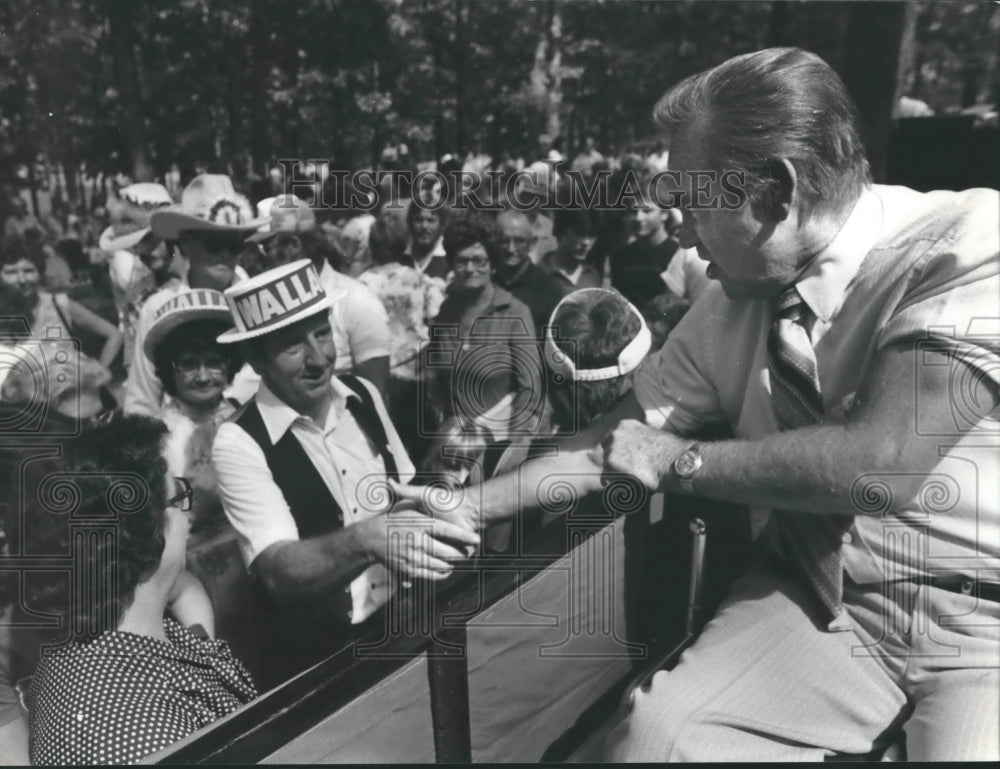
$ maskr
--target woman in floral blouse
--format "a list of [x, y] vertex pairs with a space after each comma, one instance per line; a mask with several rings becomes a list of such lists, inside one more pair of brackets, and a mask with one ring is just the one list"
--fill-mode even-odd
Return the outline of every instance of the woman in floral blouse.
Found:
[[428, 322], [437, 315], [444, 297], [445, 283], [443, 279], [429, 276], [399, 262], [405, 250], [409, 234], [405, 222], [401, 217], [383, 214], [373, 224], [369, 239], [369, 249], [375, 265], [357, 278], [381, 300], [388, 313], [391, 343], [390, 356], [390, 416], [411, 457], [419, 464], [424, 448], [420, 436], [421, 388], [418, 382], [421, 370], [420, 354], [428, 339]]

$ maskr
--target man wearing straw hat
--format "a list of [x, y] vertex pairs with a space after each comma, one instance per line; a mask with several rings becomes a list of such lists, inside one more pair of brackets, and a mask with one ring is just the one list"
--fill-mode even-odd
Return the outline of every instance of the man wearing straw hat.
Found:
[[262, 379], [256, 397], [218, 431], [212, 453], [225, 511], [236, 531], [242, 554], [256, 586], [259, 636], [266, 668], [261, 675], [264, 685], [274, 685], [331, 654], [369, 628], [395, 589], [394, 575], [435, 580], [447, 577], [462, 554], [457, 548], [478, 543], [478, 536], [456, 525], [432, 519], [394, 504], [385, 481], [410, 479], [415, 471], [372, 383], [355, 376], [333, 377], [336, 353], [328, 312], [336, 298], [327, 295], [310, 260], [297, 260], [235, 285], [224, 292], [236, 326], [219, 337], [221, 344], [235, 343]]
[[[228, 176], [204, 174], [193, 179], [183, 191], [180, 205], [155, 210], [149, 219], [153, 235], [169, 242], [176, 242], [187, 264], [187, 275], [175, 284], [166, 286], [148, 299], [141, 310], [135, 336], [135, 347], [141, 349], [158, 308], [180, 291], [203, 288], [221, 291], [246, 274], [237, 266], [237, 259], [244, 247], [244, 239], [261, 225], [262, 221], [254, 217], [249, 202], [235, 192]], [[145, 355], [135, 355], [126, 384], [124, 408], [126, 412], [154, 416], [160, 411], [164, 395], [163, 386], [150, 360]], [[246, 368], [238, 374], [226, 395], [244, 403], [255, 392], [257, 381], [250, 369]]]
[[337, 374], [352, 373], [372, 382], [383, 395], [388, 389], [390, 336], [387, 312], [381, 301], [362, 283], [335, 270], [326, 257], [330, 250], [326, 237], [318, 228], [316, 216], [309, 204], [294, 195], [283, 195], [260, 202], [258, 211], [267, 206], [269, 222], [247, 240], [263, 248], [272, 263], [282, 264], [305, 257], [310, 258], [317, 272], [320, 282], [327, 294], [337, 299], [330, 311], [330, 320], [337, 357], [335, 368]]

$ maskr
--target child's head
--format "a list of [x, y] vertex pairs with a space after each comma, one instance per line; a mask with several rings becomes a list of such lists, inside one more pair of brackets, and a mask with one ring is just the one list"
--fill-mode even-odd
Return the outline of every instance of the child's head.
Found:
[[599, 288], [578, 290], [565, 297], [555, 309], [546, 330], [545, 359], [549, 374], [548, 398], [551, 405], [553, 422], [563, 430], [574, 428], [581, 429], [601, 419], [617, 405], [632, 388], [631, 373], [645, 356], [650, 346], [650, 333], [639, 311], [617, 291]]

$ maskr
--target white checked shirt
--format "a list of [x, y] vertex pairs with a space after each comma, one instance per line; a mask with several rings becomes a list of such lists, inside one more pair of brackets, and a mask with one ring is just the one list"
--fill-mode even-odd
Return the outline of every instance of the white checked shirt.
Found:
[[[270, 440], [275, 444], [290, 430], [314, 465], [344, 515], [344, 526], [387, 511], [387, 496], [377, 491], [385, 479], [384, 461], [346, 408], [347, 398], [358, 397], [335, 377], [332, 381], [334, 401], [322, 426], [286, 405], [262, 383], [257, 395], [257, 405]], [[248, 567], [267, 547], [278, 542], [300, 540], [296, 524], [282, 491], [275, 482], [259, 444], [233, 421], [220, 425], [213, 448], [213, 459], [219, 479], [219, 490], [227, 516], [235, 529], [244, 561]], [[347, 587], [353, 598], [352, 623], [360, 623], [388, 600], [394, 585], [384, 566], [377, 564], [368, 568]], [[361, 380], [368, 389], [387, 434], [389, 448], [395, 458], [400, 480], [405, 483], [413, 477], [414, 467], [389, 419], [379, 394], [367, 381]]]

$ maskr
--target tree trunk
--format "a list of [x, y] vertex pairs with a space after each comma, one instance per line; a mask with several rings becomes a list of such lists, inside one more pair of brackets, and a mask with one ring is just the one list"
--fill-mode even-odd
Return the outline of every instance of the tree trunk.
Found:
[[548, 46], [550, 54], [548, 64], [548, 73], [546, 131], [554, 140], [561, 135], [561, 109], [563, 100], [562, 77], [562, 24], [560, 6], [553, 0], [549, 0]]
[[467, 139], [466, 124], [466, 105], [468, 85], [467, 70], [467, 45], [466, 41], [467, 25], [467, 16], [466, 9], [472, 10], [470, 6], [456, 0], [454, 4], [455, 28], [454, 58], [455, 64], [455, 100], [456, 134], [456, 150], [463, 158], [470, 148], [466, 144]]
[[266, 107], [267, 101], [267, 79], [269, 59], [269, 29], [265, 12], [266, 4], [265, 0], [257, 0], [250, 5], [251, 16], [249, 34], [250, 79], [249, 83], [250, 101], [250, 144], [252, 164], [253, 169], [266, 178], [267, 174], [268, 148], [268, 132], [270, 112]]
[[136, 7], [131, 0], [107, 0], [106, 5], [110, 46], [114, 70], [119, 92], [122, 112], [122, 127], [127, 153], [131, 163], [132, 178], [137, 181], [149, 181], [154, 177], [149, 152], [148, 135], [144, 117], [145, 113], [141, 90], [136, 47], [138, 36], [135, 15]]
[[851, 42], [852, 55], [847, 58], [842, 75], [847, 88], [858, 108], [863, 136], [875, 182], [884, 182], [886, 175], [888, 147], [899, 68], [899, 61], [907, 9], [905, 3], [853, 3], [851, 7], [846, 36]]
[[558, 4], [553, 0], [547, 0], [543, 27], [535, 48], [534, 59], [530, 80], [532, 95], [543, 112], [544, 124], [544, 133], [554, 140], [558, 138], [561, 132], [561, 120], [560, 111], [563, 98], [562, 88], [561, 39], [561, 14]]
[[916, 39], [917, 22], [922, 8], [915, 3], [905, 3], [903, 29], [898, 59], [897, 80], [893, 103], [893, 108], [899, 101], [900, 97], [911, 93], [912, 82], [917, 61], [917, 53], [918, 47]]
[[771, 4], [771, 13], [769, 25], [768, 36], [769, 45], [773, 47], [781, 46], [785, 46], [789, 44], [789, 27], [788, 18], [789, 4], [788, 0], [777, 0]]

